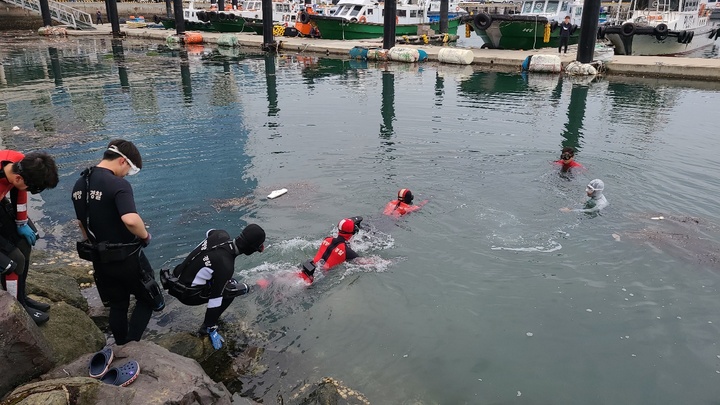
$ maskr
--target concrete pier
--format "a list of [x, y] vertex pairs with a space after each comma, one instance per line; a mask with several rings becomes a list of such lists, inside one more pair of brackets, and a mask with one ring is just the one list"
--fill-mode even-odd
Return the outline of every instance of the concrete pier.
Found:
[[[607, 66], [607, 74], [703, 80], [708, 81], [720, 81], [720, 59], [642, 56], [615, 56]], [[367, 47], [382, 47], [382, 39], [372, 40], [327, 40], [299, 37], [279, 37], [275, 40], [281, 44], [281, 49], [287, 52], [310, 53], [348, 57], [350, 49], [356, 46]], [[521, 51], [472, 48], [474, 55], [473, 64], [506, 71], [519, 71], [522, 62], [530, 54], [557, 54], [555, 49]], [[165, 42], [167, 37], [174, 34], [173, 30], [153, 29], [134, 29], [123, 26], [122, 31], [130, 37], [161, 41]], [[263, 36], [250, 33], [233, 33], [241, 46], [260, 51], [263, 43]], [[93, 32], [68, 30], [68, 35], [111, 36], [110, 27], [106, 24]], [[414, 47], [426, 51], [430, 60], [436, 61], [441, 46], [423, 45]], [[220, 36], [228, 34], [202, 32], [203, 40], [209, 44], [215, 44]], [[569, 53], [561, 56], [563, 65], [573, 61], [575, 57]]]

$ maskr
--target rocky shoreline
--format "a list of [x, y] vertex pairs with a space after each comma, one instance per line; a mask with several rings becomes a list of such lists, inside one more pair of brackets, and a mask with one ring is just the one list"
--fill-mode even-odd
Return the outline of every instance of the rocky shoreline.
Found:
[[[208, 340], [187, 332], [162, 331], [147, 335], [142, 342], [132, 342], [122, 346], [111, 345], [115, 354], [113, 365], [123, 364], [127, 359], [137, 360], [141, 370], [136, 381], [126, 387], [117, 387], [88, 377], [88, 363], [93, 354], [107, 345], [108, 312], [100, 303], [96, 296], [90, 263], [79, 260], [74, 252], [38, 250], [33, 252], [27, 291], [36, 300], [52, 304], [50, 321], [38, 327], [11, 295], [0, 289], [0, 376], [0, 397], [2, 405], [59, 403], [68, 404], [257, 404], [250, 396], [243, 396], [243, 381], [267, 371], [264, 348], [250, 344], [252, 332], [234, 326], [234, 332], [226, 335], [226, 344], [221, 350], [215, 351]], [[312, 383], [299, 382], [292, 392], [277, 396], [277, 404], [370, 404], [363, 395], [328, 377]]]

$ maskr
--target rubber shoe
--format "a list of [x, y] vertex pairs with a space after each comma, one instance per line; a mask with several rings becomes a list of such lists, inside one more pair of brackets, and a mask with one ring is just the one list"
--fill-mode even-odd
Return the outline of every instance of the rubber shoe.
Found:
[[37, 310], [28, 306], [24, 306], [24, 307], [26, 311], [30, 316], [32, 318], [36, 325], [41, 325], [45, 323], [49, 320], [49, 315], [46, 313], [42, 311]]
[[135, 360], [131, 360], [121, 366], [112, 368], [106, 372], [101, 381], [105, 383], [117, 386], [125, 387], [133, 383], [139, 374], [140, 370], [139, 364]]
[[29, 297], [25, 297], [25, 303], [27, 306], [40, 311], [47, 312], [51, 307], [51, 305], [46, 303], [41, 302], [34, 300]]
[[89, 376], [92, 378], [100, 378], [104, 376], [109, 369], [109, 364], [113, 361], [114, 357], [114, 353], [110, 347], [107, 347], [102, 350], [94, 354], [90, 361], [89, 366]]

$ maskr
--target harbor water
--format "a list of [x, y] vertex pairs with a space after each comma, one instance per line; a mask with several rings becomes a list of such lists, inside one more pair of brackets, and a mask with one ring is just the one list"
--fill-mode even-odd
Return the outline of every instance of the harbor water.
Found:
[[[619, 77], [575, 80], [557, 75], [524, 75], [484, 71], [476, 67], [432, 64], [371, 63], [293, 54], [266, 56], [191, 47], [184, 53], [130, 39], [114, 45], [109, 39], [84, 38], [48, 39], [5, 32], [0, 39], [0, 131], [4, 148], [48, 151], [57, 158], [61, 179], [58, 187], [31, 198], [44, 248], [69, 250], [78, 236], [69, 193], [81, 169], [97, 162], [109, 140], [120, 136], [136, 143], [143, 156], [143, 170], [131, 179], [138, 208], [154, 238], [146, 252], [154, 267], [173, 266], [215, 227], [237, 234], [248, 223], [258, 223], [267, 231], [266, 251], [236, 260], [236, 278], [251, 284], [261, 278], [274, 280], [270, 287], [237, 299], [224, 317], [256, 332], [251, 343], [266, 348], [267, 370], [243, 381], [242, 393], [269, 404], [301, 385], [329, 376], [362, 393], [374, 404], [712, 404], [720, 397], [720, 266], [717, 261], [720, 179], [717, 103], [720, 93], [718, 84]], [[306, 289], [292, 279], [297, 264], [313, 255], [319, 243], [343, 217], [362, 215], [364, 228], [351, 243], [365, 260], [334, 269]], [[171, 300], [166, 311], [153, 317], [152, 328], [193, 331], [200, 324], [203, 308], [187, 308]], [[582, 205], [589, 180], [602, 178], [610, 206], [599, 216], [560, 212], [559, 207]], [[399, 220], [383, 217], [382, 208], [405, 186], [426, 206]], [[586, 171], [563, 177], [552, 164], [564, 146], [573, 146]], [[285, 195], [269, 201], [267, 194], [287, 187]]]

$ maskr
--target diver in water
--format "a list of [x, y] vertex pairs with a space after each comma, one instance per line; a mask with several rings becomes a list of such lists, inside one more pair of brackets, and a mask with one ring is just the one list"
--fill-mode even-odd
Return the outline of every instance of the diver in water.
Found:
[[333, 238], [332, 236], [326, 237], [321, 244], [314, 258], [303, 263], [300, 275], [307, 283], [312, 283], [314, 279], [314, 273], [317, 266], [322, 266], [322, 271], [328, 271], [332, 268], [344, 262], [354, 260], [360, 256], [349, 246], [349, 242], [352, 237], [359, 232], [359, 227], [363, 218], [358, 216], [351, 218], [345, 218], [338, 223], [338, 236]]
[[598, 212], [609, 205], [608, 201], [603, 194], [604, 184], [602, 180], [598, 179], [594, 179], [587, 185], [586, 190], [587, 196], [590, 197], [586, 202], [582, 208], [573, 209], [566, 207], [561, 208], [560, 211], [565, 212], [573, 212], [594, 213]]
[[217, 349], [221, 348], [224, 340], [217, 332], [217, 323], [223, 312], [228, 308], [235, 298], [250, 291], [250, 287], [233, 279], [235, 259], [241, 254], [250, 255], [264, 250], [265, 232], [259, 225], [249, 224], [236, 239], [232, 239], [225, 230], [209, 230], [206, 235], [206, 239], [191, 252], [182, 263], [175, 267], [171, 275], [168, 269], [161, 270], [161, 280], [164, 288], [168, 289], [170, 294], [179, 299], [183, 304], [193, 306], [207, 304], [204, 320], [199, 330], [200, 335], [209, 335], [213, 346]]
[[418, 210], [428, 202], [425, 200], [418, 205], [412, 205], [414, 197], [412, 193], [409, 189], [404, 188], [399, 190], [397, 199], [389, 202], [384, 209], [384, 214], [389, 216], [398, 217]]
[[573, 169], [578, 170], [583, 170], [584, 166], [578, 162], [574, 160], [574, 156], [575, 152], [574, 148], [570, 147], [564, 147], [562, 150], [560, 159], [553, 162], [554, 165], [560, 166], [560, 173], [570, 173]]

